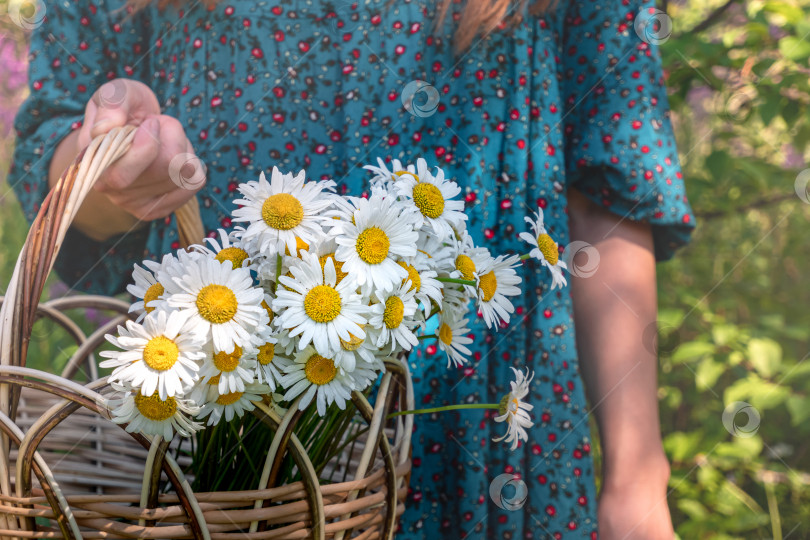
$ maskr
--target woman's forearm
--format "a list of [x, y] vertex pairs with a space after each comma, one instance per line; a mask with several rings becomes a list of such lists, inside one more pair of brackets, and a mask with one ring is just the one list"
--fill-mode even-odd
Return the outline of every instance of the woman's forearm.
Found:
[[[73, 226], [92, 239], [99, 241], [105, 240], [117, 234], [127, 232], [137, 225], [138, 221], [135, 217], [114, 205], [107, 196], [95, 190], [90, 190], [87, 195], [74, 220]], [[56, 184], [62, 173], [73, 161], [78, 153], [78, 141], [79, 131], [75, 130], [62, 140], [55, 150], [50, 164], [48, 181], [51, 188]]]
[[604, 489], [615, 487], [624, 482], [638, 481], [639, 474], [653, 475], [665, 485], [669, 469], [661, 444], [657, 394], [657, 358], [650, 345], [644, 343], [645, 329], [657, 320], [657, 304], [655, 263], [650, 225], [625, 220], [599, 207], [574, 190], [569, 190], [569, 212], [571, 239], [590, 243], [598, 252], [600, 260], [597, 272], [589, 277], [577, 278], [573, 272], [571, 282], [579, 359], [592, 411], [596, 415], [602, 448]]

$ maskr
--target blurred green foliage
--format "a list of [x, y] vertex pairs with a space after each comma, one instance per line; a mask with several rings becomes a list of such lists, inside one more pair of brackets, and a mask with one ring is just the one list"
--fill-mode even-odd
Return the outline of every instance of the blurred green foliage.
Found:
[[[667, 73], [671, 108], [690, 200], [699, 218], [693, 242], [672, 261], [659, 266], [659, 335], [661, 419], [667, 452], [672, 461], [670, 505], [679, 535], [686, 539], [721, 538], [807, 538], [810, 534], [810, 364], [806, 362], [810, 335], [810, 295], [804, 280], [810, 271], [805, 237], [810, 210], [804, 186], [795, 187], [797, 176], [805, 167], [810, 131], [810, 68], [810, 2], [783, 0], [739, 2], [677, 2], [666, 6], [673, 23], [672, 37], [660, 46]], [[751, 404], [759, 418], [750, 417], [736, 402]], [[730, 430], [723, 424], [723, 413], [726, 408]], [[744, 430], [732, 436], [735, 426]]]
[[[708, 2], [688, 0], [660, 6], [672, 17], [673, 35], [660, 46], [667, 75], [672, 113], [690, 200], [697, 214], [699, 227], [692, 243], [670, 262], [659, 266], [659, 335], [661, 417], [666, 449], [672, 462], [670, 505], [679, 537], [686, 539], [810, 538], [810, 362], [806, 362], [810, 332], [810, 288], [801, 283], [810, 272], [805, 239], [810, 208], [796, 193], [796, 176], [806, 167], [807, 145], [810, 140], [810, 40], [810, 0], [793, 0]], [[0, 181], [0, 288], [6, 285], [28, 227], [7, 185]], [[46, 327], [35, 333], [31, 358], [57, 371], [72, 351], [67, 338]], [[7, 170], [12, 142], [8, 136], [0, 143], [0, 169]], [[3, 22], [0, 31], [7, 35], [15, 30]], [[797, 188], [807, 201], [804, 185]], [[93, 321], [83, 321], [86, 330]]]

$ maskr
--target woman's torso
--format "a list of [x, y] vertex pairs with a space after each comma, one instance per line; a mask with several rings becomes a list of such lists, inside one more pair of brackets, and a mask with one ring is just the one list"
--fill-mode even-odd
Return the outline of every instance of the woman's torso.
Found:
[[[350, 193], [361, 193], [369, 176], [361, 165], [395, 158], [407, 163], [423, 156], [460, 184], [473, 237], [496, 254], [525, 250], [516, 237], [524, 227], [523, 217], [542, 206], [548, 230], [562, 246], [568, 241], [563, 143], [563, 106], [557, 82], [558, 43], [549, 21], [529, 18], [511, 32], [498, 32], [459, 55], [452, 50], [450, 20], [436, 36], [431, 34], [431, 8], [416, 2], [323, 3], [316, 0], [279, 3], [237, 1], [220, 3], [211, 13], [198, 6], [177, 22], [177, 17], [152, 11], [152, 34], [160, 38], [148, 57], [151, 84], [168, 114], [178, 117], [208, 170], [209, 183], [199, 194], [208, 231], [229, 226], [236, 185], [276, 166], [291, 172], [304, 168], [310, 178], [329, 177]], [[544, 527], [557, 531], [576, 523], [578, 536], [595, 531], [593, 478], [588, 427], [584, 420], [584, 397], [578, 373], [569, 290], [549, 292], [550, 278], [535, 265], [523, 270], [525, 295], [515, 299], [514, 332], [495, 334], [476, 321], [471, 328], [476, 337], [471, 364], [462, 369], [449, 369], [434, 347], [426, 346], [411, 356], [418, 402], [428, 406], [472, 400], [492, 402], [508, 389], [512, 364], [538, 370], [532, 400], [539, 415], [531, 445], [513, 453], [490, 442], [502, 429], [479, 414], [420, 417], [414, 437], [414, 470], [402, 537], [413, 538], [503, 537]], [[534, 476], [525, 513], [506, 511], [493, 505], [486, 494], [493, 479], [506, 470]], [[173, 230], [166, 238], [152, 250], [170, 250]]]

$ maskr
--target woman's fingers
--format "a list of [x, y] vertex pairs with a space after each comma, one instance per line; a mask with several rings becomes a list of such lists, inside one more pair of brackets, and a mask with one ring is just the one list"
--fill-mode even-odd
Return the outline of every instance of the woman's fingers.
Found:
[[111, 193], [115, 192], [121, 194], [135, 182], [150, 167], [160, 154], [161, 149], [160, 122], [156, 117], [149, 117], [137, 129], [131, 145], [127, 152], [106, 170], [96, 185], [95, 189], [104, 193]]
[[176, 210], [194, 196], [194, 192], [192, 191], [180, 188], [176, 188], [172, 190], [158, 195], [150, 194], [149, 196], [137, 198], [114, 195], [110, 196], [110, 200], [116, 205], [140, 220], [145, 221], [164, 218]]
[[139, 127], [128, 152], [109, 168], [97, 185], [97, 189], [106, 194], [112, 203], [141, 220], [151, 220], [165, 217], [188, 201], [205, 183], [205, 167], [194, 152], [179, 121], [171, 116], [149, 116]]
[[142, 220], [148, 221], [163, 218], [169, 215], [183, 205], [196, 193], [187, 189], [178, 188], [141, 204], [134, 215]]
[[119, 127], [129, 124], [138, 125], [147, 117], [160, 114], [160, 106], [156, 96], [149, 87], [138, 81], [128, 79], [118, 78], [107, 82], [98, 88], [85, 107], [85, 115], [78, 142], [80, 147], [86, 146], [94, 137], [106, 133], [115, 127]]
[[155, 176], [166, 179], [172, 186], [197, 192], [205, 182], [205, 172], [199, 159], [194, 152], [186, 136], [182, 124], [174, 117], [163, 115], [160, 117], [161, 127], [161, 142], [162, 146], [160, 156], [149, 172]]
[[118, 127], [128, 124], [138, 125], [146, 118], [160, 114], [160, 105], [153, 91], [147, 86], [139, 81], [120, 78], [108, 82], [101, 86], [94, 94], [91, 100], [96, 106], [96, 112], [91, 125], [90, 135], [93, 137], [105, 133], [114, 127]]
[[90, 136], [94, 137], [107, 132], [112, 128], [126, 125], [130, 118], [130, 114], [140, 106], [142, 100], [139, 89], [131, 85], [124, 79], [114, 79], [102, 85], [93, 95], [90, 101], [95, 105], [95, 114], [90, 124]]

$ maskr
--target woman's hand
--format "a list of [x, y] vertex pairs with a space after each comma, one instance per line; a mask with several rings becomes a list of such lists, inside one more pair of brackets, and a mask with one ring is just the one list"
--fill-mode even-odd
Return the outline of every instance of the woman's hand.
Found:
[[667, 502], [667, 483], [669, 476], [669, 467], [662, 455], [656, 464], [647, 466], [637, 463], [635, 468], [619, 473], [605, 471], [606, 475], [598, 502], [599, 539], [604, 540], [672, 540], [674, 534]]
[[205, 184], [205, 171], [179, 121], [161, 113], [158, 99], [149, 87], [137, 81], [126, 79], [114, 79], [101, 86], [86, 104], [83, 126], [62, 141], [56, 151], [50, 167], [50, 182], [54, 183], [79, 150], [83, 148], [95, 137], [120, 126], [129, 125], [138, 126], [128, 152], [109, 167], [102, 175], [77, 214], [74, 225], [91, 238], [102, 240], [131, 230], [144, 222], [165, 217], [188, 201]]

